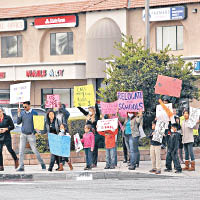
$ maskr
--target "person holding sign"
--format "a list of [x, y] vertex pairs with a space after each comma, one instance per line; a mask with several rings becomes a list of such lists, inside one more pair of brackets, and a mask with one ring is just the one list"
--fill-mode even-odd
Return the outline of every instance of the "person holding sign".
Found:
[[[115, 137], [118, 133], [118, 129], [114, 129], [112, 130], [98, 131], [99, 134], [105, 137], [106, 154], [106, 167], [103, 169], [115, 169], [115, 164], [116, 166], [115, 159], [115, 155], [116, 151], [115, 147], [116, 147]], [[110, 115], [106, 115], [105, 114], [104, 119], [113, 118], [109, 116]], [[97, 131], [98, 129], [98, 124], [97, 126]]]
[[[184, 119], [181, 124], [182, 134], [183, 134], [182, 141], [184, 146], [185, 156], [185, 168], [182, 169], [184, 170], [191, 171], [195, 171], [195, 159], [193, 151], [194, 136], [193, 135], [193, 129], [198, 129], [200, 120], [199, 122], [198, 120], [194, 126], [195, 127], [190, 127], [189, 124], [189, 110], [185, 110], [183, 113]], [[190, 161], [191, 158], [191, 162]], [[191, 167], [190, 166], [191, 163]]]
[[10, 131], [14, 129], [14, 125], [12, 120], [10, 116], [9, 116], [4, 113], [4, 110], [1, 106], [0, 108], [0, 171], [4, 171], [3, 160], [2, 150], [4, 145], [8, 148], [7, 149], [12, 156], [12, 157], [14, 160], [15, 164], [15, 168], [17, 168], [19, 165], [18, 159], [16, 155], [16, 154], [12, 148], [12, 143], [11, 138]]
[[138, 146], [139, 146], [140, 129], [140, 125], [141, 127], [143, 123], [143, 115], [141, 110], [139, 113], [131, 112], [127, 112], [127, 116], [126, 118], [122, 118], [119, 114], [119, 119], [123, 124], [124, 122], [124, 130], [126, 143], [128, 144], [128, 148], [130, 157], [130, 167], [127, 169], [131, 170], [135, 170], [136, 167], [139, 167], [140, 154]]
[[97, 102], [95, 105], [95, 109], [94, 107], [89, 107], [89, 112], [80, 107], [76, 107], [86, 116], [86, 124], [90, 124], [92, 127], [93, 131], [95, 135], [95, 145], [93, 153], [93, 162], [92, 160], [93, 164], [92, 167], [97, 167], [98, 155], [98, 149], [101, 137], [98, 133], [96, 129], [98, 119], [99, 121], [100, 119], [100, 113]]
[[47, 169], [46, 168], [46, 165], [45, 165], [43, 160], [40, 155], [36, 147], [36, 139], [33, 121], [33, 117], [34, 115], [38, 115], [37, 112], [32, 109], [31, 108], [30, 101], [26, 101], [28, 102], [24, 102], [23, 105], [24, 111], [21, 112], [21, 110], [19, 107], [18, 110], [17, 123], [18, 125], [22, 123], [22, 127], [21, 130], [22, 132], [20, 136], [19, 158], [19, 169], [18, 167], [17, 171], [24, 171], [24, 152], [27, 140], [28, 140], [29, 143], [33, 152], [36, 154], [37, 158], [40, 163], [43, 170]]

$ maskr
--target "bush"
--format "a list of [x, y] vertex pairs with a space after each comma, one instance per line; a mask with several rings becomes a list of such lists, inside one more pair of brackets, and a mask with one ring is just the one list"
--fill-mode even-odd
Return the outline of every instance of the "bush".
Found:
[[45, 153], [50, 152], [48, 142], [48, 138], [47, 134], [43, 135], [36, 135], [36, 146], [39, 152], [41, 153]]

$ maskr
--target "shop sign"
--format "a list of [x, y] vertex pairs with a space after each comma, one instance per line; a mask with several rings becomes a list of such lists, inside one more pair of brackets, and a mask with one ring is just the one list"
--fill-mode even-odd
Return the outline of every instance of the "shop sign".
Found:
[[195, 61], [194, 64], [194, 71], [196, 72], [200, 72], [200, 61]]
[[0, 104], [10, 104], [10, 100], [0, 100]]
[[0, 79], [4, 79], [6, 76], [6, 72], [0, 72]]
[[[173, 7], [169, 7], [161, 8], [150, 9], [149, 14], [149, 19], [151, 22], [154, 21], [166, 21], [177, 20], [181, 20], [186, 19], [186, 7], [184, 6], [177, 6]], [[145, 20], [145, 10], [143, 10], [143, 14], [142, 14], [144, 22]]]
[[21, 19], [22, 20], [14, 20], [0, 21], [0, 32], [16, 31], [22, 31], [26, 29], [26, 21]]
[[26, 73], [26, 77], [40, 77], [38, 78], [49, 77], [47, 76], [52, 77], [63, 77], [64, 73], [64, 70], [58, 70], [50, 69], [52, 70], [47, 71], [49, 70], [27, 70]]
[[66, 15], [64, 16], [57, 16], [47, 17], [35, 18], [34, 24], [35, 28], [40, 29], [47, 28], [64, 27], [74, 27], [78, 26], [78, 16], [76, 15]]

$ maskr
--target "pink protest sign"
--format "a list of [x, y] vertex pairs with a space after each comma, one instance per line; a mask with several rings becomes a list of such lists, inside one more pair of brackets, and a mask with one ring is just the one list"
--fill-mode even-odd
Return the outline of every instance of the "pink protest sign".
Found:
[[59, 108], [60, 106], [60, 96], [58, 95], [47, 95], [46, 99], [45, 108]]
[[101, 110], [102, 114], [116, 114], [118, 109], [117, 110], [118, 106], [118, 102], [116, 101], [114, 102], [109, 103], [101, 102], [100, 101]]
[[176, 97], [180, 97], [182, 86], [182, 80], [180, 80], [176, 78], [169, 77], [160, 75], [158, 75], [157, 81], [155, 87], [155, 93], [158, 94], [171, 96]]
[[142, 91], [137, 91], [133, 92], [119, 92], [117, 93], [118, 101], [118, 109], [121, 116], [125, 117], [127, 112], [135, 112], [144, 111], [143, 93]]

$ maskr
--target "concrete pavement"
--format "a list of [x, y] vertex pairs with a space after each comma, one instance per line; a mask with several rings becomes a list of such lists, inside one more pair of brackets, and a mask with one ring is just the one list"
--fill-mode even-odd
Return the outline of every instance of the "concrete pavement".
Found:
[[[99, 162], [98, 167], [93, 169], [89, 171], [84, 171], [85, 163], [77, 163], [73, 164], [74, 170], [70, 171], [67, 165], [64, 166], [65, 171], [59, 172], [53, 170], [53, 173], [46, 170], [44, 172], [39, 165], [29, 165], [25, 166], [25, 172], [16, 172], [13, 166], [5, 166], [5, 170], [2, 172], [0, 172], [0, 181], [17, 180], [48, 180], [83, 180], [106, 179], [125, 179], [144, 178], [142, 177], [149, 178], [154, 178], [159, 177], [157, 178], [187, 177], [200, 177], [200, 158], [196, 162], [196, 171], [192, 172], [185, 171], [181, 174], [177, 174], [173, 172], [164, 172], [165, 161], [162, 161], [162, 171], [161, 175], [156, 175], [148, 172], [151, 168], [151, 161], [140, 161], [140, 167], [135, 170], [128, 170], [127, 164], [120, 161], [116, 169], [110, 170], [104, 170], [105, 162]], [[57, 165], [53, 168], [56, 169]]]

